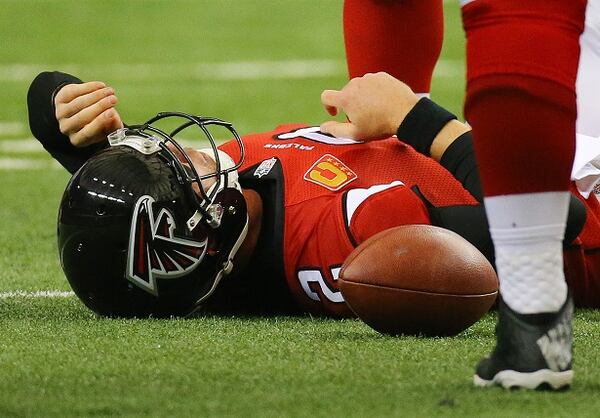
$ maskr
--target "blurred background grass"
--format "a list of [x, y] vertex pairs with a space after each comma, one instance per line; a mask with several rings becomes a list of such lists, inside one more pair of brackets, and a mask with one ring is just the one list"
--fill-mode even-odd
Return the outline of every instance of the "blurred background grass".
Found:
[[[326, 117], [319, 106], [319, 94], [325, 88], [341, 87], [346, 79], [341, 19], [342, 0], [185, 1], [180, 0], [36, 1], [1, 1], [3, 12], [0, 16], [0, 86], [5, 96], [0, 111], [0, 121], [25, 121], [24, 98], [28, 83], [40, 69], [70, 69], [85, 80], [100, 79], [114, 85], [121, 100], [120, 110], [126, 120], [136, 122], [160, 110], [176, 109], [219, 116], [233, 121], [241, 132], [267, 130], [280, 123], [296, 121], [318, 123]], [[446, 6], [446, 34], [441, 64], [433, 85], [433, 96], [455, 111], [460, 112], [464, 84], [463, 67], [464, 43], [457, 4], [450, 2]], [[308, 67], [325, 60], [323, 75], [314, 74], [306, 77], [270, 76], [224, 80], [202, 73], [202, 64], [246, 62], [271, 62], [275, 66], [296, 61], [308, 61]]]

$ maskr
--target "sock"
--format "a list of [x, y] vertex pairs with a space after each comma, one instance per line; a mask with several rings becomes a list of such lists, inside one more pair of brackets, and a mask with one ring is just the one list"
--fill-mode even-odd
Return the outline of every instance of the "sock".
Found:
[[[494, 246], [501, 295], [508, 306], [518, 313], [556, 312], [564, 302], [567, 292], [563, 269], [562, 247], [569, 197], [570, 169], [574, 152], [575, 99], [573, 94], [559, 84], [546, 81], [509, 76], [481, 78], [472, 84], [471, 95], [465, 108], [474, 133], [475, 147], [485, 196], [484, 200]], [[514, 83], [511, 88], [501, 84], [511, 77]]]
[[490, 225], [490, 230], [495, 248], [496, 265], [500, 281], [500, 292], [506, 304], [514, 311], [525, 314], [558, 311], [567, 298], [567, 289], [563, 269], [562, 242], [570, 196], [569, 192], [544, 192], [488, 197], [484, 200]]
[[432, 74], [440, 53], [443, 39], [443, 5], [441, 0], [346, 0], [344, 4], [344, 34], [347, 60], [350, 78], [358, 77], [370, 72], [385, 71], [409, 85], [415, 93], [427, 95], [430, 90]]
[[[474, 129], [475, 147], [485, 195], [484, 201], [495, 249], [496, 265], [500, 282], [500, 292], [506, 304], [515, 311], [521, 313], [556, 312], [564, 302], [567, 292], [563, 269], [562, 246], [569, 200], [568, 186], [574, 149], [575, 95], [559, 84], [547, 81], [513, 76], [481, 77], [471, 84], [470, 97], [466, 106], [468, 118]], [[512, 87], [506, 87], [509, 79]]]

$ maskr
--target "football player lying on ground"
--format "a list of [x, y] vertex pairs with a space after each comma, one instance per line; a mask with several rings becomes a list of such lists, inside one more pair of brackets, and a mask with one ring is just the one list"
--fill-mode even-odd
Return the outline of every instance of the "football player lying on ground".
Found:
[[[219, 146], [219, 152], [178, 148], [168, 135], [153, 129], [149, 133], [166, 139], [168, 146], [145, 138], [149, 130], [134, 126], [116, 132], [109, 146], [107, 134], [124, 126], [114, 106], [117, 101], [112, 89], [99, 82], [84, 83], [67, 73], [41, 73], [33, 82], [27, 95], [31, 130], [53, 157], [74, 175], [63, 198], [59, 220], [59, 241], [61, 264], [75, 292], [89, 308], [103, 315], [132, 316], [186, 314], [202, 302], [209, 310], [254, 313], [286, 313], [303, 311], [340, 317], [351, 315], [336, 284], [340, 266], [356, 246], [380, 231], [404, 224], [432, 224], [456, 231], [480, 249], [491, 261], [493, 257], [468, 126], [428, 99], [419, 99], [405, 84], [382, 72], [353, 80], [341, 91], [325, 91], [322, 100], [331, 113], [332, 96], [342, 101], [352, 124], [325, 123], [320, 130], [346, 135], [341, 138], [321, 133], [318, 127], [283, 125], [270, 132], [243, 136]], [[600, 306], [600, 209], [589, 176], [582, 196], [574, 182], [566, 245], [567, 276], [579, 306]], [[205, 121], [179, 114], [186, 124], [206, 129]], [[218, 285], [222, 275], [235, 273]], [[375, 138], [386, 138], [377, 142], [361, 141]]]

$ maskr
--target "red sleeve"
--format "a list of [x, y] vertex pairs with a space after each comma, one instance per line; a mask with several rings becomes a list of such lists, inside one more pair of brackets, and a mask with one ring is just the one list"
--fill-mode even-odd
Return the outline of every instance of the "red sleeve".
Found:
[[369, 72], [384, 71], [405, 82], [417, 93], [429, 93], [432, 75], [441, 50], [444, 30], [443, 13], [443, 2], [438, 0], [388, 1], [363, 0], [345, 0], [343, 18], [346, 53], [350, 78], [361, 76]]
[[370, 237], [384, 230], [398, 226], [412, 224], [431, 224], [427, 209], [421, 199], [409, 188], [400, 182], [394, 182], [390, 184], [374, 186], [368, 189], [356, 189], [348, 191], [344, 197], [345, 219], [348, 233], [354, 244], [358, 245]]

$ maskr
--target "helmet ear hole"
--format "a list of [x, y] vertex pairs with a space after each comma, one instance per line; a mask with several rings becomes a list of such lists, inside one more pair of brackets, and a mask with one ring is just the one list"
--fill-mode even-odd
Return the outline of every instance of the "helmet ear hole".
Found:
[[106, 214], [106, 207], [103, 205], [99, 205], [96, 209], [96, 213], [98, 216], [102, 216]]

